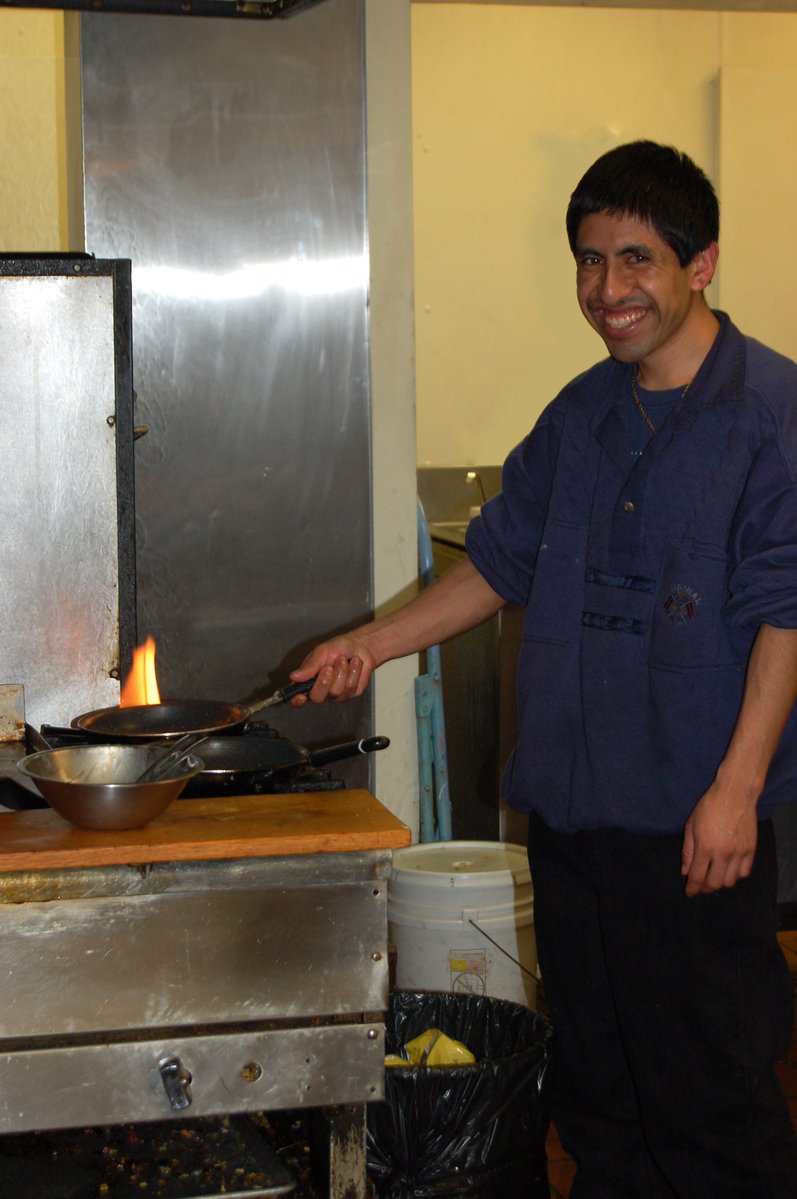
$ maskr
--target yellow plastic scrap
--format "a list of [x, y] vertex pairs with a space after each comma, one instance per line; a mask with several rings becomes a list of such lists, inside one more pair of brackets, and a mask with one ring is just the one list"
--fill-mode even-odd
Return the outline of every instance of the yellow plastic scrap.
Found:
[[440, 1030], [432, 1027], [402, 1047], [406, 1056], [392, 1054], [385, 1057], [386, 1066], [449, 1066], [475, 1064], [476, 1058], [465, 1045], [449, 1037]]

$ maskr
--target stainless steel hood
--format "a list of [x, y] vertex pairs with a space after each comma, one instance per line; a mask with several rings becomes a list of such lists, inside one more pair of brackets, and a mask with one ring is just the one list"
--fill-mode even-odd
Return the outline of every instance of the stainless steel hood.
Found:
[[[371, 477], [362, 0], [327, 0], [295, 20], [260, 26], [139, 16], [82, 14], [80, 22], [87, 249], [132, 261], [136, 421], [151, 430], [136, 446], [138, 632], [158, 642], [158, 675], [162, 696], [251, 701], [276, 689], [314, 641], [367, 616], [371, 609]], [[279, 731], [307, 746], [372, 733], [369, 696], [353, 704], [279, 710]], [[347, 782], [361, 786], [353, 765], [347, 764]]]
[[3, 0], [5, 7], [61, 9], [66, 10], [81, 10], [94, 12], [154, 14], [177, 16], [199, 16], [233, 18], [237, 17], [258, 20], [292, 17], [304, 10], [324, 2], [324, 0]]

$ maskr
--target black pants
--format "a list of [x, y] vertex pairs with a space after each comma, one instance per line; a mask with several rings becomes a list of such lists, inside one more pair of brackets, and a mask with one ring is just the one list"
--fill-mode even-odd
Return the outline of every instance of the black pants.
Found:
[[535, 920], [541, 977], [556, 1033], [557, 1061], [554, 1089], [554, 1119], [562, 1144], [579, 1166], [570, 1199], [794, 1199], [797, 1194], [797, 1150], [786, 1104], [774, 1070], [774, 1061], [786, 1053], [794, 1024], [793, 987], [775, 936], [775, 846], [771, 823], [762, 822], [753, 874], [734, 888], [687, 900], [680, 871], [681, 836], [644, 836], [608, 830], [559, 835], [531, 816], [528, 852], [535, 893]]

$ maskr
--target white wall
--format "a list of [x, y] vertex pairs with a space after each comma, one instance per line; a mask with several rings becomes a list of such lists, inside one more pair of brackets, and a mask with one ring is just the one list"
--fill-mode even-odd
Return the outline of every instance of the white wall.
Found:
[[[366, 85], [367, 89], [369, 226], [371, 282], [370, 299], [371, 383], [373, 450], [374, 589], [377, 614], [382, 615], [415, 592], [417, 577], [413, 309], [410, 0], [366, 0]], [[375, 728], [391, 735], [390, 752], [376, 756], [375, 791], [381, 801], [415, 830], [418, 824], [418, 778], [413, 679], [419, 670], [416, 656], [383, 666], [375, 681]]]

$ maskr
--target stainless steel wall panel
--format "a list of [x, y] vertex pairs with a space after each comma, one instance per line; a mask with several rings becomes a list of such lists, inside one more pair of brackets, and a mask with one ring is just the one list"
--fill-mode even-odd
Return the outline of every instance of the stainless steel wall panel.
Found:
[[[151, 431], [137, 446], [139, 632], [156, 637], [162, 692], [170, 696], [251, 699], [285, 681], [286, 672], [317, 638], [368, 613], [371, 607], [370, 463], [362, 0], [329, 0], [289, 21], [260, 23], [101, 15], [81, 17], [85, 163], [86, 246], [92, 252], [129, 256], [133, 263], [136, 419]], [[308, 743], [370, 730], [370, 699], [353, 706], [279, 712], [279, 729]], [[345, 767], [349, 783], [365, 781], [363, 764]]]
[[[75, 261], [7, 262], [0, 272], [0, 414], [3, 432], [0, 448], [0, 525], [4, 533], [0, 542], [0, 683], [21, 683], [25, 689], [25, 714], [29, 723], [66, 723], [81, 711], [118, 702], [120, 655], [120, 567], [117, 526], [125, 506], [131, 531], [132, 479], [126, 501], [118, 493], [117, 433], [130, 418], [131, 384], [128, 373], [125, 414], [117, 406], [117, 374], [123, 369], [116, 335], [115, 280], [118, 264]], [[123, 353], [129, 368], [129, 344]]]

